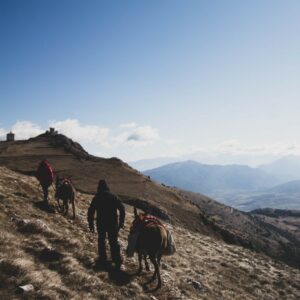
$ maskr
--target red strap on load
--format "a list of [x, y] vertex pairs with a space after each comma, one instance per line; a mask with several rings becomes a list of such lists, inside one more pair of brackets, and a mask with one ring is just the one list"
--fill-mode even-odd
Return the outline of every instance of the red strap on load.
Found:
[[156, 224], [162, 225], [162, 223], [154, 216], [150, 215], [142, 214], [142, 221], [145, 227], [146, 226]]
[[162, 223], [157, 217], [147, 214], [140, 213], [137, 219], [135, 220], [134, 221], [131, 227], [131, 230], [135, 230], [133, 229], [139, 224], [144, 227], [156, 225], [164, 226]]

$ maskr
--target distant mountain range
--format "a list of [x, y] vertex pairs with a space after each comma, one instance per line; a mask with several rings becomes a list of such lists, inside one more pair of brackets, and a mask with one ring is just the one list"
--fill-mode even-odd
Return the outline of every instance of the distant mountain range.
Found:
[[260, 191], [260, 192], [247, 193], [243, 193], [236, 195], [232, 195], [231, 199], [223, 202], [227, 203], [230, 202], [232, 203], [230, 204], [241, 210], [250, 211], [254, 209], [270, 208], [281, 209], [300, 209], [300, 180], [292, 181], [278, 185], [270, 189]]
[[168, 164], [176, 162], [181, 162], [185, 161], [190, 160], [211, 165], [215, 164], [216, 165], [246, 165], [252, 167], [263, 166], [282, 158], [282, 156], [269, 154], [251, 154], [243, 153], [245, 154], [227, 153], [217, 153], [213, 151], [205, 151], [203, 150], [192, 153], [182, 155], [174, 157], [171, 156], [157, 157], [147, 159], [143, 159], [136, 161], [132, 161], [128, 162], [130, 166], [140, 171], [144, 171], [159, 167]]
[[300, 193], [300, 180], [293, 180], [295, 181], [290, 181], [286, 183], [281, 184], [270, 189], [269, 192], [278, 193]]
[[[257, 168], [265, 172], [278, 178], [282, 182], [286, 182], [294, 180], [300, 180], [300, 156], [293, 155], [289, 155], [276, 159], [270, 163], [265, 163], [258, 166]], [[197, 162], [204, 162], [209, 165], [223, 165], [226, 161], [226, 157], [221, 156], [215, 157], [205, 157], [201, 159], [200, 153], [198, 156], [196, 154], [192, 155], [177, 157], [160, 157], [129, 162], [130, 166], [138, 170], [143, 172], [147, 170], [151, 170], [165, 165], [177, 162], [182, 162], [190, 160]], [[252, 166], [253, 164], [254, 158], [235, 156], [227, 159], [227, 160], [231, 161], [235, 161], [234, 165], [237, 165], [243, 166], [247, 165]], [[261, 160], [266, 161], [271, 158], [266, 157], [262, 157]], [[226, 163], [226, 165], [233, 165], [232, 163]]]
[[219, 191], [251, 191], [269, 188], [281, 182], [277, 178], [259, 169], [241, 165], [229, 165], [225, 166], [219, 165], [208, 165], [193, 161], [172, 163], [155, 169], [145, 171], [144, 174], [167, 185], [174, 186], [196, 192], [210, 194]]
[[278, 178], [282, 181], [285, 181], [300, 180], [300, 156], [290, 155], [291, 156], [286, 156], [275, 161], [269, 164], [266, 164], [259, 167], [259, 168], [267, 173], [277, 177]]
[[144, 159], [136, 161], [129, 162], [129, 165], [135, 169], [136, 169], [143, 172], [144, 171], [155, 168], [157, 168], [164, 165], [176, 162], [181, 161], [179, 158], [171, 157], [157, 157], [159, 158]]
[[[173, 186], [191, 191], [205, 194], [233, 207], [246, 211], [268, 207], [282, 209], [300, 209], [300, 180], [296, 180], [285, 182], [291, 178], [297, 178], [297, 166], [299, 161], [299, 171], [300, 169], [300, 158], [294, 156], [284, 158], [267, 165], [256, 168], [252, 168], [244, 165], [229, 165], [225, 166], [219, 165], [208, 165], [193, 161], [187, 161], [168, 164], [157, 168], [145, 171], [144, 174], [159, 182], [169, 186]], [[281, 168], [282, 172], [278, 172]]]

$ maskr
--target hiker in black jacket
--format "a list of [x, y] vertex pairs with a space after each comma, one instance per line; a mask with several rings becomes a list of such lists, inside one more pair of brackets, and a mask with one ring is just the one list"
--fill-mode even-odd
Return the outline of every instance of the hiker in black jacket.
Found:
[[[88, 221], [89, 227], [91, 232], [94, 232], [94, 219], [95, 211], [97, 211], [97, 220], [98, 242], [99, 263], [102, 265], [106, 265], [107, 258], [105, 244], [106, 235], [110, 245], [111, 255], [112, 259], [116, 266], [116, 268], [120, 269], [122, 263], [122, 259], [120, 251], [120, 246], [118, 242], [118, 233], [120, 229], [124, 227], [125, 211], [124, 206], [121, 201], [117, 196], [110, 192], [109, 188], [105, 180], [100, 180], [98, 186], [97, 193], [93, 199], [88, 210]], [[119, 211], [119, 221], [118, 219], [118, 215], [117, 211]]]

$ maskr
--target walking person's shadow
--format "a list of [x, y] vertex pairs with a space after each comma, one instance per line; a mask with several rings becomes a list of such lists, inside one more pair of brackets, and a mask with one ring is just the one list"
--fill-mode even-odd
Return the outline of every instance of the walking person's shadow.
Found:
[[56, 212], [54, 206], [51, 205], [42, 200], [42, 201], [37, 202], [33, 202], [34, 207], [38, 208], [39, 209], [48, 213], [52, 213], [54, 214]]
[[126, 271], [115, 268], [112, 264], [113, 263], [109, 261], [104, 264], [100, 264], [96, 262], [95, 266], [93, 268], [94, 271], [97, 272], [107, 272], [110, 280], [117, 285], [121, 286], [126, 285], [131, 282], [132, 278], [132, 275], [127, 272]]

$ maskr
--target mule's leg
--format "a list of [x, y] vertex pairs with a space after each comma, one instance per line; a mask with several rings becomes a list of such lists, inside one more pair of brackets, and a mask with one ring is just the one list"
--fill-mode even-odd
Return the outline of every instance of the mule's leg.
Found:
[[138, 275], [141, 273], [143, 268], [142, 263], [142, 254], [138, 253], [139, 268], [137, 272]]
[[158, 264], [160, 267], [161, 263], [161, 260], [162, 254], [158, 254], [157, 259]]
[[147, 270], [149, 273], [150, 269], [147, 259], [147, 255], [145, 255], [143, 256], [145, 265], [146, 272]]
[[[63, 214], [65, 210], [64, 203], [64, 201], [63, 200], [58, 198], [57, 200], [59, 211], [59, 212]], [[61, 202], [62, 200], [62, 204], [60, 204]]]
[[59, 210], [60, 211], [61, 211], [61, 207], [59, 202], [59, 198], [57, 198], [57, 202]]
[[68, 213], [69, 206], [68, 205], [68, 200], [64, 200], [65, 213], [63, 214], [67, 215]]
[[[156, 270], [156, 274], [158, 279], [158, 283], [156, 289], [160, 289], [162, 284], [161, 283], [160, 267], [160, 262], [158, 263], [157, 259], [154, 256], [153, 263]], [[161, 255], [159, 259], [159, 260], [161, 259]]]
[[73, 197], [72, 201], [72, 205], [73, 215], [73, 219], [75, 219], [75, 200]]
[[158, 277], [158, 284], [156, 288], [157, 289], [161, 287], [161, 280], [160, 276], [159, 267], [156, 257], [151, 255], [150, 258], [151, 261], [154, 266], [154, 270], [155, 268], [153, 275], [149, 281], [144, 284], [146, 285], [154, 281], [157, 275]]

